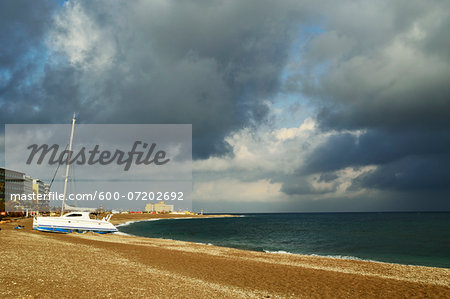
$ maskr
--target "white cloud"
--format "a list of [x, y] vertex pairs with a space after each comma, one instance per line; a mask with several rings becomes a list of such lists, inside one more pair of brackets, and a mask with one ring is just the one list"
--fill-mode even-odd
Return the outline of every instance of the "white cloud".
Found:
[[282, 128], [273, 132], [273, 133], [277, 138], [278, 140], [283, 141], [296, 138], [297, 137], [307, 137], [309, 133], [310, 133], [316, 129], [316, 123], [312, 118], [308, 118], [297, 128]]
[[[197, 160], [193, 162], [193, 168], [195, 180], [194, 189], [194, 199], [204, 201], [209, 200], [214, 201], [219, 200], [223, 202], [250, 201], [298, 200], [300, 198], [316, 199], [318, 200], [335, 196], [354, 196], [361, 194], [362, 190], [349, 190], [353, 179], [365, 172], [373, 170], [376, 166], [367, 166], [356, 169], [349, 167], [332, 173], [332, 179], [322, 179], [320, 174], [299, 175], [309, 155], [330, 137], [341, 132], [322, 132], [317, 127], [316, 121], [308, 117], [299, 127], [272, 129], [266, 127], [253, 130], [246, 128], [228, 136], [225, 140], [232, 149], [232, 154], [224, 157], [211, 157], [205, 160]], [[359, 136], [365, 132], [360, 130], [344, 132]], [[286, 188], [282, 188], [286, 184]]]
[[358, 195], [363, 193], [367, 191], [362, 189], [357, 191], [348, 192], [348, 189], [351, 185], [351, 181], [356, 178], [360, 175], [368, 172], [373, 171], [378, 167], [374, 165], [371, 165], [358, 168], [348, 167], [343, 169], [336, 172], [337, 177], [336, 181], [338, 185], [336, 189], [336, 194], [343, 195], [350, 195], [350, 192], [353, 196]]
[[253, 131], [249, 128], [245, 128], [227, 137], [225, 140], [233, 150], [231, 155], [224, 157], [211, 157], [206, 160], [202, 160], [194, 161], [192, 170], [200, 172], [243, 171], [267, 171], [288, 174], [293, 173], [300, 165], [305, 154], [320, 143], [329, 133], [324, 134], [318, 133], [314, 119], [308, 118], [298, 128], [284, 128], [273, 130], [266, 128]]
[[95, 70], [102, 69], [111, 65], [116, 54], [116, 46], [111, 34], [107, 29], [101, 28], [98, 25], [84, 10], [81, 4], [76, 1], [65, 2], [65, 9], [54, 18], [54, 28], [51, 32], [48, 40], [48, 44], [50, 48], [57, 52], [62, 52], [73, 66], [84, 69]]

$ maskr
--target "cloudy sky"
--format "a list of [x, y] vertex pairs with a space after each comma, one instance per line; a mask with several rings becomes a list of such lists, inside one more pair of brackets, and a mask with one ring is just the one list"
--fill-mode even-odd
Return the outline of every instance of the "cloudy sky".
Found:
[[[405, 0], [349, 1], [253, 0], [62, 1], [0, 1], [0, 120], [2, 124], [25, 123], [69, 123], [73, 112], [78, 112], [81, 123], [193, 124], [193, 171], [194, 207], [213, 212], [316, 211], [345, 211], [450, 210], [450, 2]], [[0, 131], [0, 144], [4, 143], [3, 125]]]

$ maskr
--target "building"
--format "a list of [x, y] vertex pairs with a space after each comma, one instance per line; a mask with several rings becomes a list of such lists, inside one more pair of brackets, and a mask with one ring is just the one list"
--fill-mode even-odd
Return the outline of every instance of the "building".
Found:
[[153, 204], [146, 204], [145, 209], [145, 211], [151, 213], [151, 212], [162, 213], [168, 213], [173, 212], [174, 208], [174, 205], [168, 205], [163, 201]]
[[29, 210], [33, 210], [45, 208], [49, 205], [49, 200], [45, 200], [41, 203], [31, 200], [11, 200], [11, 195], [14, 194], [23, 195], [45, 193], [45, 185], [41, 180], [32, 178], [24, 173], [3, 168], [0, 168], [0, 211], [6, 211], [17, 212]]
[[3, 185], [3, 191], [1, 195], [2, 206], [7, 210], [12, 211], [23, 211], [24, 207], [20, 201], [10, 201], [11, 195], [14, 194], [24, 194], [24, 173], [7, 169], [1, 168], [0, 171], [1, 171], [0, 175]]
[[50, 184], [44, 184], [46, 199], [48, 199], [48, 196], [50, 192]]
[[[33, 194], [33, 180], [30, 176], [26, 175], [24, 175], [23, 178], [23, 194]], [[32, 201], [26, 201], [22, 202], [22, 204], [25, 209], [34, 209], [35, 205], [36, 204]]]
[[163, 201], [162, 201], [155, 204], [153, 204], [153, 210], [151, 211], [158, 213], [169, 213], [173, 211], [174, 209], [174, 205], [168, 205]]
[[41, 212], [48, 211], [49, 211], [49, 203], [48, 192], [46, 192], [46, 188], [45, 185], [46, 185], [42, 180], [38, 179], [33, 179], [32, 190], [34, 194], [35, 202], [35, 209]]
[[50, 211], [50, 200], [49, 195], [51, 190], [50, 188], [50, 184], [44, 184], [45, 194], [45, 198], [44, 209], [45, 207], [46, 211]]
[[25, 194], [29, 194], [33, 193], [33, 180], [30, 176], [26, 175], [24, 175], [23, 180], [24, 184], [23, 189]]

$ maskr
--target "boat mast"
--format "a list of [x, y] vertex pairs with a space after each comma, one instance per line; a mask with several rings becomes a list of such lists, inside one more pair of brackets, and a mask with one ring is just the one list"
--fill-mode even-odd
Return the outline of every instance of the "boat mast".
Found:
[[64, 186], [63, 198], [61, 212], [61, 216], [63, 216], [65, 204], [66, 195], [67, 191], [67, 187], [69, 175], [70, 161], [71, 156], [72, 152], [72, 145], [74, 132], [74, 128], [76, 120], [75, 113], [74, 113], [72, 121], [72, 125], [70, 138], [68, 152], [66, 167], [66, 171], [65, 175]]

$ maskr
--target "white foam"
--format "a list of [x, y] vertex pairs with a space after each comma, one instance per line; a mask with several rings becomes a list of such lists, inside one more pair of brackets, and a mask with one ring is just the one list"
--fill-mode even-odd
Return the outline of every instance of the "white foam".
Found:
[[[124, 223], [116, 225], [116, 227], [120, 227], [127, 226], [134, 223], [141, 222], [154, 221], [161, 220], [161, 218], [157, 218], [153, 219], [148, 219], [140, 220], [128, 221]], [[176, 219], [175, 217], [174, 219]]]
[[311, 254], [293, 253], [281, 250], [275, 251], [264, 250], [264, 252], [274, 254], [287, 254], [306, 255], [316, 257], [322, 257], [336, 259], [350, 260], [365, 261], [370, 262], [385, 263], [379, 261], [368, 259], [364, 259], [357, 257], [353, 256], [339, 255], [327, 255]]
[[378, 261], [369, 259], [365, 259], [353, 256], [339, 255], [321, 255], [313, 254], [309, 254], [307, 255], [318, 257], [323, 257], [335, 259], [351, 260], [364, 261], [370, 262], [385, 263]]
[[265, 250], [263, 251], [267, 253], [278, 254], [293, 254], [293, 253], [281, 250], [277, 251], [273, 251]]
[[117, 235], [130, 236], [134, 236], [123, 232], [118, 231], [113, 233]]
[[[192, 243], [200, 245], [214, 246], [214, 244], [210, 243], [195, 242]], [[187, 241], [185, 242], [189, 242], [191, 241]]]

